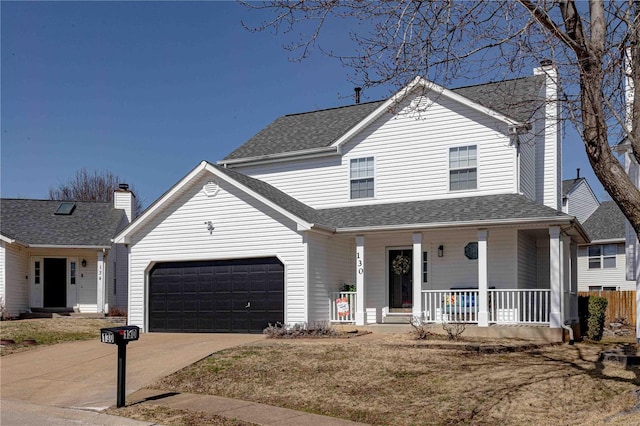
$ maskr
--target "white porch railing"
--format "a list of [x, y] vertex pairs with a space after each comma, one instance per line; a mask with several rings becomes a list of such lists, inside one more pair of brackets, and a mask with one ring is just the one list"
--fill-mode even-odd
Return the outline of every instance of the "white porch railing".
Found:
[[[499, 324], [549, 324], [550, 290], [490, 289], [487, 293], [488, 307], [488, 322]], [[479, 299], [479, 290], [427, 290], [422, 292], [424, 318], [425, 322], [432, 322], [436, 323], [449, 322], [478, 323]]]
[[550, 289], [490, 289], [488, 290], [489, 310], [489, 323], [549, 324], [550, 300]]
[[433, 322], [437, 323], [448, 322], [478, 323], [478, 298], [479, 292], [476, 290], [428, 290], [423, 292], [423, 307], [425, 318], [425, 322]]
[[[330, 295], [330, 301], [331, 311], [330, 322], [351, 323], [355, 322], [356, 304], [356, 292], [332, 292]], [[338, 306], [338, 301], [346, 303], [347, 311], [343, 310], [339, 311]]]

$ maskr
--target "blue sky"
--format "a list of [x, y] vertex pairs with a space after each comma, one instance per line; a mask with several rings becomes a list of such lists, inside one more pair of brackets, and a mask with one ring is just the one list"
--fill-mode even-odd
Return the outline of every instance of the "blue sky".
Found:
[[[251, 33], [242, 27], [241, 20], [256, 24], [262, 16], [232, 2], [2, 2], [0, 6], [1, 20], [1, 98], [0, 193], [2, 197], [47, 198], [49, 188], [66, 181], [79, 169], [110, 170], [134, 186], [145, 207], [150, 204], [202, 160], [218, 161], [280, 115], [345, 105], [353, 103], [353, 85], [346, 80], [351, 71], [318, 52], [303, 62], [292, 62], [282, 46], [287, 40], [269, 33]], [[604, 192], [591, 171], [582, 144], [574, 132], [567, 131], [564, 144], [564, 178], [574, 178], [578, 166], [598, 196], [603, 199]], [[326, 42], [348, 50], [349, 43], [341, 28], [335, 28]], [[365, 91], [363, 101], [385, 98], [396, 88], [388, 87]], [[523, 70], [523, 76], [531, 74], [532, 70]]]

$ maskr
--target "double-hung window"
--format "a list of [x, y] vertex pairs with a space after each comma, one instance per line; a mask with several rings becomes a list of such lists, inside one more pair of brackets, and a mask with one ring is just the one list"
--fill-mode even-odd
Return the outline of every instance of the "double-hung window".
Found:
[[450, 190], [453, 191], [475, 189], [477, 188], [477, 145], [471, 145], [469, 146], [453, 147], [449, 149], [449, 168]]
[[616, 267], [617, 244], [610, 244], [608, 245], [599, 245], [589, 246], [588, 250], [589, 258], [588, 265], [589, 263], [589, 269], [614, 268]]
[[350, 199], [370, 198], [374, 198], [374, 157], [350, 159]]

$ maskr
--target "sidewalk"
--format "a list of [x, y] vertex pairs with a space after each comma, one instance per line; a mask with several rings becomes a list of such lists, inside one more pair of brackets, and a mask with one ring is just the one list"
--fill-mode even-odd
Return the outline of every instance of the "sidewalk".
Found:
[[127, 405], [140, 404], [158, 405], [171, 408], [192, 411], [198, 411], [244, 421], [260, 425], [274, 425], [283, 426], [287, 425], [332, 426], [365, 425], [365, 424], [283, 408], [257, 403], [215, 396], [187, 393], [175, 393], [152, 389], [142, 389], [127, 396]]

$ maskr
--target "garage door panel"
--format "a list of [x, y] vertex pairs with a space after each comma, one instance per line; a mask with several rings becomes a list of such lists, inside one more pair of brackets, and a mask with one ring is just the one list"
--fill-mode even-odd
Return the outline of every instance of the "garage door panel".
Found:
[[177, 262], [156, 264], [150, 274], [149, 297], [149, 326], [151, 331], [196, 332], [261, 332], [269, 323], [284, 322], [284, 266], [275, 258], [260, 258], [217, 261]]

